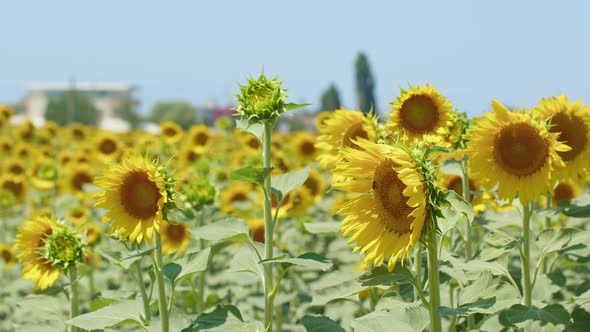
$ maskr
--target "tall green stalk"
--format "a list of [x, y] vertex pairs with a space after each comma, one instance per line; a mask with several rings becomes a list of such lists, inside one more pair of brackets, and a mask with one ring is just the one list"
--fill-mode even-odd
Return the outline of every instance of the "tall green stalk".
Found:
[[143, 276], [141, 265], [140, 260], [141, 262], [141, 258], [134, 263], [134, 267], [136, 274], [136, 276], [139, 287], [144, 309], [144, 317], [146, 321], [150, 321], [151, 319], [151, 315], [149, 299], [146, 291]]
[[521, 252], [520, 250], [521, 255], [522, 275], [524, 296], [523, 301], [524, 306], [531, 307], [532, 303], [532, 288], [530, 270], [530, 219], [532, 214], [533, 208], [533, 203], [528, 203], [523, 206], [523, 244]]
[[[263, 122], [264, 127], [263, 144], [263, 167], [267, 175], [264, 180], [264, 210], [265, 232], [265, 259], [273, 259], [273, 221], [271, 199], [271, 178], [270, 174], [271, 164], [271, 144], [272, 124], [271, 119]], [[272, 264], [264, 264], [264, 282], [265, 304], [265, 331], [272, 332], [273, 305], [273, 298], [271, 295], [273, 288], [273, 273]]]
[[[70, 320], [79, 315], [79, 298], [77, 282], [77, 268], [76, 264], [72, 264], [68, 269], [69, 270], [70, 284]], [[71, 325], [70, 332], [76, 332], [81, 331], [75, 326]]]
[[[196, 305], [197, 309], [197, 313], [201, 313], [205, 310], [204, 301], [204, 296], [206, 281], [206, 271], [201, 271], [198, 276], [198, 291]], [[201, 210], [198, 214], [198, 227], [204, 226], [204, 210]], [[205, 248], [205, 240], [199, 238], [199, 247], [201, 251]]]
[[[470, 197], [469, 178], [467, 166], [467, 159], [464, 157], [461, 163], [462, 173], [462, 195], [466, 202], [470, 202]], [[473, 256], [472, 237], [472, 230], [470, 222], [467, 220], [465, 228], [465, 254], [466, 260], [470, 260]], [[467, 320], [468, 328], [471, 330], [475, 328], [475, 323], [473, 315], [468, 315]]]
[[442, 332], [441, 318], [437, 310], [440, 305], [439, 263], [438, 258], [438, 254], [437, 235], [435, 230], [428, 230], [428, 263], [429, 273], [428, 277], [429, 281], [429, 289], [430, 305], [429, 309], [430, 313], [430, 332]]
[[169, 322], [167, 306], [166, 299], [165, 286], [163, 272], [163, 264], [162, 243], [161, 236], [159, 232], [154, 232], [155, 234], [156, 245], [155, 254], [155, 272], [158, 290], [158, 299], [159, 309], [161, 324], [161, 332], [169, 332]]

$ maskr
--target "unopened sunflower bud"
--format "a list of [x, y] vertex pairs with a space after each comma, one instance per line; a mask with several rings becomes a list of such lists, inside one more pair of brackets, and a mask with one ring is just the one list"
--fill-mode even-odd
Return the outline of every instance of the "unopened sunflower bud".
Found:
[[83, 252], [84, 244], [80, 236], [73, 230], [69, 227], [64, 227], [48, 236], [45, 241], [45, 246], [41, 248], [42, 255], [48, 260], [50, 261], [53, 266], [65, 269], [79, 261], [81, 261], [83, 257]]
[[268, 79], [262, 73], [258, 79], [248, 78], [246, 85], [239, 85], [240, 89], [240, 94], [236, 95], [237, 99], [238, 105], [235, 109], [239, 115], [250, 120], [271, 120], [276, 118], [282, 113], [286, 112], [286, 90], [281, 87], [282, 81], [278, 81], [276, 78]]
[[183, 191], [187, 201], [193, 208], [199, 209], [205, 206], [213, 204], [214, 202], [216, 191], [214, 185], [205, 177], [201, 177], [197, 178], [191, 178], [187, 184], [183, 187]]

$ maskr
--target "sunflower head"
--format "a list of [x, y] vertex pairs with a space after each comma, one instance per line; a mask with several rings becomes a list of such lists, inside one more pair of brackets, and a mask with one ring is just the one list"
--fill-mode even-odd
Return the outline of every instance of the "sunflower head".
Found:
[[3, 243], [0, 243], [0, 258], [5, 261], [4, 262], [4, 267], [6, 268], [10, 268], [13, 264], [14, 266], [15, 259], [15, 255], [13, 250], [11, 246], [7, 244]]
[[11, 106], [7, 104], [0, 104], [0, 118], [4, 120], [9, 120], [10, 118], [13, 114], [13, 110]]
[[386, 122], [386, 127], [393, 135], [398, 137], [403, 142], [410, 145], [418, 144], [423, 145], [430, 145], [435, 144], [440, 145], [444, 143], [444, 138], [450, 135], [449, 127], [453, 124], [449, 121], [452, 108], [451, 103], [432, 86], [428, 84], [422, 86], [410, 87], [409, 91], [402, 89], [396, 101], [390, 103], [392, 107], [391, 118]]
[[111, 160], [117, 157], [121, 150], [121, 144], [115, 135], [110, 132], [105, 131], [96, 137], [94, 149], [99, 158], [105, 160]]
[[172, 202], [174, 191], [174, 183], [166, 172], [165, 165], [160, 165], [156, 162], [151, 162], [136, 155], [129, 155], [118, 165], [109, 165], [103, 176], [95, 178], [95, 184], [103, 190], [95, 195], [97, 207], [109, 209], [103, 217], [103, 222], [111, 222], [110, 232], [115, 233], [124, 240], [140, 243], [145, 239], [149, 243], [153, 242], [154, 231], [159, 232], [160, 225], [165, 216], [166, 210]]
[[165, 121], [160, 123], [160, 135], [163, 140], [168, 144], [174, 144], [182, 138], [183, 134], [183, 130], [176, 122], [172, 121]]
[[281, 114], [287, 111], [286, 106], [286, 90], [281, 87], [282, 82], [275, 78], [268, 78], [263, 73], [256, 79], [252, 77], [248, 78], [246, 85], [239, 85], [240, 93], [236, 96], [238, 105], [235, 109], [237, 114], [250, 120], [274, 120]]
[[575, 198], [580, 195], [581, 191], [581, 187], [574, 181], [561, 181], [554, 187], [553, 192], [552, 199], [553, 207], [557, 206], [559, 202], [563, 201], [570, 202]]
[[474, 125], [467, 134], [468, 144], [466, 153], [470, 160], [469, 165], [471, 174], [480, 181], [481, 186], [488, 191], [498, 185], [497, 189], [499, 198], [511, 200], [518, 196], [524, 204], [552, 190], [555, 179], [555, 168], [565, 166], [557, 152], [568, 151], [568, 147], [557, 140], [557, 134], [549, 132], [548, 125], [531, 116], [531, 113], [517, 112], [512, 112], [495, 100], [492, 104], [493, 113], [486, 113], [484, 118], [477, 119]]
[[375, 143], [362, 139], [356, 139], [357, 149], [346, 147], [341, 150], [343, 161], [332, 171], [344, 180], [333, 184], [334, 188], [355, 193], [357, 195], [341, 204], [338, 214], [346, 216], [341, 225], [343, 235], [350, 237], [349, 243], [356, 243], [354, 250], [365, 254], [364, 260], [367, 265], [379, 266], [388, 259], [388, 269], [392, 271], [398, 259], [408, 258], [413, 247], [421, 237], [423, 228], [426, 223], [431, 197], [429, 190], [430, 185], [424, 177], [424, 165], [419, 164], [413, 154], [401, 148]]
[[188, 246], [190, 238], [190, 233], [189, 226], [185, 224], [179, 223], [170, 223], [164, 220], [161, 225], [162, 243], [162, 248], [163, 254], [168, 255], [177, 252], [181, 253], [185, 251]]
[[44, 242], [44, 246], [40, 248], [41, 255], [50, 262], [53, 267], [62, 269], [66, 269], [71, 265], [73, 265], [82, 260], [83, 256], [83, 250], [85, 245], [78, 233], [68, 226], [60, 225], [60, 227], [56, 227], [52, 233], [45, 238]]
[[558, 151], [558, 155], [562, 158], [565, 163], [565, 167], [556, 170], [556, 177], [560, 180], [576, 179], [580, 176], [584, 176], [587, 172], [587, 166], [590, 162], [590, 114], [590, 106], [583, 106], [581, 101], [571, 102], [565, 95], [561, 94], [556, 97], [542, 99], [534, 110], [542, 119], [550, 123], [549, 131], [558, 135], [558, 140], [570, 147], [571, 149], [567, 151]]
[[257, 242], [264, 243], [265, 241], [265, 226], [264, 219], [262, 218], [255, 218], [253, 219], [249, 219], [247, 222], [248, 227], [251, 233], [251, 236], [253, 240]]

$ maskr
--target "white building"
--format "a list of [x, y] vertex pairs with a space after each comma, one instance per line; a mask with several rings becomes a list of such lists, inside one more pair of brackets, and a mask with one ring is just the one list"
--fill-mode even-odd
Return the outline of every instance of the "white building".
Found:
[[57, 97], [62, 95], [66, 92], [74, 89], [88, 95], [101, 115], [98, 125], [101, 128], [117, 131], [126, 131], [129, 127], [128, 123], [120, 118], [116, 111], [123, 106], [123, 103], [129, 100], [135, 101], [133, 94], [136, 89], [133, 85], [126, 83], [100, 82], [81, 82], [63, 83], [58, 82], [54, 83], [31, 83], [26, 85], [27, 94], [22, 103], [26, 111], [15, 118], [15, 122], [19, 122], [26, 118], [30, 118], [36, 126], [41, 126], [45, 121], [44, 117], [49, 102], [52, 97]]

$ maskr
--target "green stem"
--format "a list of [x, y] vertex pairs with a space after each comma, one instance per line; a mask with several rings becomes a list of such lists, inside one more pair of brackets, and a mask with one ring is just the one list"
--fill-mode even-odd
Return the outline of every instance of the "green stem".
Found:
[[[205, 294], [206, 276], [207, 271], [203, 271], [198, 274], [198, 289], [197, 300], [196, 305], [198, 314], [203, 313], [205, 309], [204, 301], [205, 297], [204, 292]], [[204, 210], [199, 212], [198, 223], [198, 227], [204, 226]], [[199, 247], [201, 251], [205, 249], [205, 242], [203, 239], [199, 239]]]
[[169, 324], [164, 280], [163, 271], [163, 264], [162, 243], [161, 236], [159, 232], [155, 232], [156, 247], [155, 252], [155, 272], [158, 290], [158, 299], [159, 309], [161, 324], [161, 332], [169, 332]]
[[[465, 157], [461, 163], [462, 173], [462, 196], [468, 203], [470, 199], [469, 179], [467, 165], [467, 161]], [[473, 255], [472, 242], [472, 235], [471, 224], [467, 220], [465, 228], [466, 237], [465, 242], [465, 255], [467, 260], [471, 259]]]
[[414, 261], [414, 263], [416, 278], [417, 285], [421, 288], [423, 283], [422, 282], [422, 260], [423, 246], [421, 242], [420, 241], [417, 245], [416, 253]]
[[[271, 145], [272, 123], [268, 121], [264, 121], [263, 152], [263, 169], [269, 173], [265, 176], [264, 183], [264, 209], [265, 231], [265, 259], [273, 259], [273, 224], [271, 200], [271, 178], [270, 174], [271, 164]], [[272, 264], [264, 264], [264, 277], [265, 305], [265, 331], [272, 332], [273, 304], [273, 298], [271, 294], [273, 287], [273, 273]]]
[[370, 302], [370, 312], [373, 312], [378, 301], [378, 297], [377, 290], [375, 287], [371, 287], [369, 288]]
[[430, 315], [430, 324], [431, 322], [430, 331], [433, 332], [442, 332], [441, 318], [437, 310], [440, 305], [439, 272], [438, 250], [437, 239], [437, 235], [434, 229], [428, 231], [428, 250], [429, 276], [428, 274], [429, 281], [430, 309], [429, 307]]
[[524, 295], [523, 304], [528, 307], [531, 307], [532, 303], [532, 288], [530, 272], [530, 220], [532, 213], [533, 207], [532, 203], [527, 203], [523, 208], [523, 245], [521, 253], [522, 274], [523, 280], [523, 285]]
[[94, 270], [92, 267], [89, 269], [88, 276], [88, 281], [89, 287], [90, 297], [92, 300], [92, 298], [96, 291], [95, 288], [94, 274]]
[[[552, 207], [552, 197], [551, 193], [547, 193], [546, 202], [546, 208], [549, 209]], [[545, 229], [549, 229], [552, 227], [551, 223], [551, 219], [548, 214], [545, 219]], [[540, 270], [544, 273], [547, 273], [547, 261], [545, 258], [542, 263], [542, 270]]]
[[151, 319], [151, 315], [149, 299], [146, 291], [143, 276], [140, 260], [138, 260], [134, 263], [135, 273], [136, 271], [137, 280], [139, 287], [144, 309], [144, 315], [145, 321], [150, 321]]
[[[70, 285], [70, 320], [79, 315], [79, 297], [77, 283], [77, 266], [74, 264], [69, 267]], [[81, 331], [75, 326], [71, 325], [71, 332], [76, 332]]]

